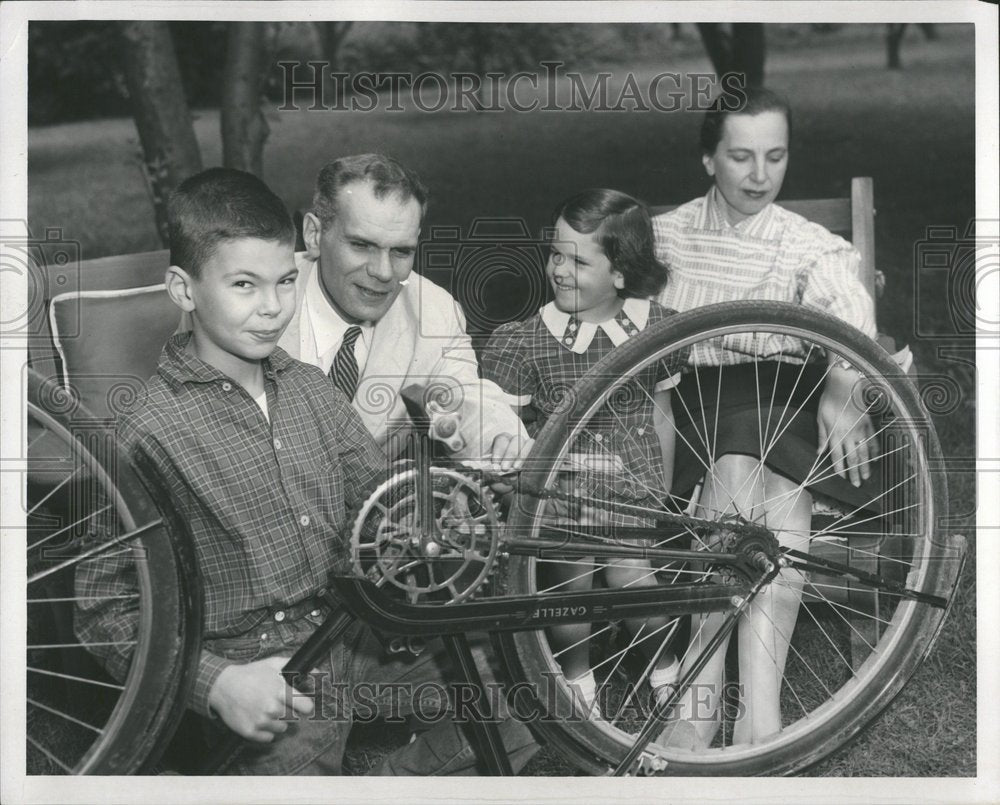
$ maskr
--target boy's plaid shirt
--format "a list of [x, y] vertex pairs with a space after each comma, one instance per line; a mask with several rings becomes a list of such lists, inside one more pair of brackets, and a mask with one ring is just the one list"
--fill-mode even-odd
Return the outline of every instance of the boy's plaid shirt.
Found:
[[[148, 382], [144, 396], [117, 423], [118, 442], [131, 459], [139, 454], [155, 468], [194, 541], [204, 592], [204, 638], [246, 635], [275, 611], [298, 603], [319, 591], [332, 568], [347, 569], [350, 556], [344, 534], [349, 506], [362, 499], [384, 472], [385, 461], [348, 401], [318, 369], [295, 361], [279, 348], [263, 363], [270, 424], [248, 392], [216, 369], [185, 352], [189, 333], [174, 336], [163, 349], [157, 375]], [[77, 594], [104, 598], [77, 606], [76, 629], [82, 642], [117, 642], [134, 641], [138, 615], [125, 604], [108, 598], [133, 584], [131, 561], [108, 558], [86, 564], [77, 571]], [[192, 707], [208, 715], [207, 692], [229, 661], [202, 650]], [[106, 645], [104, 663], [114, 675], [122, 679], [128, 668], [130, 652]]]

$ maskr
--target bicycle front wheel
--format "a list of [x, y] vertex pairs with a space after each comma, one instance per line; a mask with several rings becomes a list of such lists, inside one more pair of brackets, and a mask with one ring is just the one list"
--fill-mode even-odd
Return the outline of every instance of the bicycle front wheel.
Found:
[[[193, 551], [183, 535], [169, 533], [148, 495], [114, 444], [114, 435], [103, 423], [87, 415], [63, 389], [31, 372], [28, 391], [27, 508], [27, 650], [26, 773], [31, 774], [132, 774], [150, 770], [183, 714], [200, 642], [200, 601]], [[130, 615], [128, 628], [80, 640], [82, 617], [108, 609]], [[108, 657], [117, 652], [126, 659], [109, 671]]]
[[[717, 305], [679, 314], [629, 340], [592, 369], [573, 389], [539, 435], [523, 476], [526, 487], [583, 488], [594, 511], [612, 511], [623, 502], [651, 544], [704, 551], [705, 561], [634, 566], [626, 582], [612, 580], [614, 563], [516, 556], [508, 564], [509, 588], [516, 595], [557, 591], [588, 577], [592, 585], [668, 584], [680, 580], [715, 584], [721, 576], [709, 558], [741, 519], [763, 525], [775, 535], [785, 567], [740, 619], [738, 640], [724, 641], [708, 664], [716, 671], [699, 677], [642, 754], [645, 769], [676, 775], [777, 775], [803, 770], [851, 738], [889, 704], [929, 651], [946, 615], [964, 556], [964, 542], [935, 532], [948, 509], [937, 438], [916, 390], [888, 355], [867, 337], [832, 317], [793, 304], [748, 302]], [[537, 691], [537, 729], [582, 768], [598, 775], [616, 766], [631, 749], [661, 694], [650, 687], [651, 672], [673, 654], [686, 670], [694, 664], [716, 620], [692, 615], [626, 623], [593, 622], [572, 640], [546, 629], [503, 635], [503, 653], [512, 676]], [[661, 405], [643, 379], [680, 360], [687, 366], [658, 425], [673, 438], [678, 462], [670, 489], [652, 484], [611, 455], [585, 484], [566, 472], [575, 456], [592, 455], [611, 421], [633, 422], [636, 407]], [[856, 385], [833, 425], [870, 422], [865, 440], [872, 477], [858, 488], [838, 477], [829, 457], [816, 451], [817, 405], [832, 370], [829, 354], [858, 372]], [[552, 508], [539, 498], [522, 494], [513, 505], [508, 527], [516, 536], [552, 535]], [[598, 708], [581, 708], [581, 688], [566, 683], [568, 657], [581, 646], [597, 691]], [[706, 532], [669, 518], [681, 511], [717, 527]], [[790, 499], [807, 502], [804, 515], [792, 520]], [[609, 525], [603, 540], [628, 542], [637, 532], [619, 538]], [[555, 530], [573, 533], [564, 516]], [[729, 456], [739, 457], [735, 483]], [[805, 461], [801, 441], [812, 438]]]

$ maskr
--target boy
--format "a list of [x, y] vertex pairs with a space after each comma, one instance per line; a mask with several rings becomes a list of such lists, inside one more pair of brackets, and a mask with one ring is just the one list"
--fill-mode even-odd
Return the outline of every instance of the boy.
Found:
[[[399, 707], [399, 692], [440, 678], [437, 660], [429, 651], [412, 663], [384, 661], [379, 643], [357, 623], [318, 668], [324, 681], [323, 712], [313, 715], [313, 699], [291, 695], [278, 671], [329, 612], [318, 600], [329, 569], [347, 569], [347, 547], [340, 538], [350, 505], [361, 498], [383, 471], [377, 448], [346, 399], [320, 370], [293, 360], [276, 345], [295, 308], [294, 227], [282, 202], [256, 176], [228, 169], [210, 169], [183, 182], [169, 203], [171, 261], [165, 280], [170, 298], [190, 316], [192, 331], [171, 337], [143, 397], [117, 424], [119, 441], [131, 459], [154, 466], [194, 539], [204, 591], [204, 638], [190, 707], [215, 722], [214, 736], [222, 738], [221, 723], [256, 745], [241, 752], [232, 770], [250, 774], [338, 774], [353, 713], [350, 690], [360, 682], [392, 691], [396, 700], [378, 704]], [[382, 762], [380, 773], [470, 773], [475, 758], [451, 721], [442, 723]], [[134, 615], [107, 597], [98, 604], [79, 604], [76, 629], [82, 642], [121, 643], [135, 634]], [[119, 592], [128, 581], [111, 560], [88, 564], [78, 573], [77, 587], [90, 594]], [[536, 749], [525, 727], [508, 720], [502, 728], [516, 768]], [[95, 649], [112, 675], [123, 678], [129, 657], [107, 645]], [[296, 718], [283, 720], [288, 704]]]

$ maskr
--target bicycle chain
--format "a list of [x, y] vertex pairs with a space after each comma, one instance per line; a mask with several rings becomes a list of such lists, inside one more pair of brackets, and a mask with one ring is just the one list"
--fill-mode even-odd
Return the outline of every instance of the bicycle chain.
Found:
[[[516, 478], [491, 472], [487, 470], [463, 468], [462, 473], [471, 476], [479, 476], [481, 483], [486, 485], [501, 484], [514, 487], [516, 492], [541, 499], [555, 499], [574, 505], [582, 505], [585, 501], [590, 507], [614, 511], [620, 503], [629, 501], [622, 499], [614, 501], [591, 498], [584, 499], [576, 495], [549, 488], [536, 486], [523, 480], [520, 475]], [[654, 513], [652, 519], [667, 521], [693, 531], [700, 529], [707, 531], [717, 531], [723, 528], [742, 536], [773, 536], [771, 531], [762, 526], [751, 523], [738, 515], [727, 515], [719, 520], [710, 520], [677, 513], [659, 511]], [[632, 498], [635, 502], [641, 499]]]

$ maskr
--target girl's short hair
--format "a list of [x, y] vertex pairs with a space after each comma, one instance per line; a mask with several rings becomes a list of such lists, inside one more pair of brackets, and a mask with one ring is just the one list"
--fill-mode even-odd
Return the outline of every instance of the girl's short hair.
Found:
[[668, 268], [655, 257], [651, 220], [648, 209], [644, 203], [622, 192], [610, 189], [596, 188], [586, 190], [571, 197], [560, 204], [553, 217], [553, 227], [561, 217], [573, 230], [582, 234], [596, 234], [597, 241], [610, 261], [613, 270], [620, 272], [624, 278], [624, 288], [617, 291], [620, 297], [648, 298], [660, 292], [667, 282]]
[[702, 153], [709, 156], [714, 154], [723, 136], [726, 117], [734, 114], [754, 116], [770, 111], [777, 111], [784, 115], [788, 125], [789, 142], [791, 140], [792, 124], [792, 114], [788, 101], [781, 95], [773, 91], [759, 87], [746, 87], [738, 90], [724, 92], [715, 99], [703, 119], [699, 139]]

